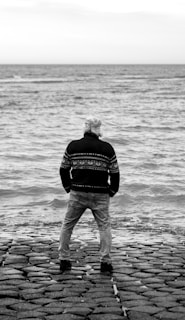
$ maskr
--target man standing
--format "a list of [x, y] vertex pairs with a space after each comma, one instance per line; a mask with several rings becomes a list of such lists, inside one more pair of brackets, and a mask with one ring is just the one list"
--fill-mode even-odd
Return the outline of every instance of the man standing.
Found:
[[84, 137], [78, 140], [71, 141], [67, 147], [61, 163], [60, 170], [61, 181], [66, 192], [70, 194], [67, 211], [60, 234], [59, 250], [60, 268], [61, 271], [70, 270], [71, 266], [69, 244], [73, 229], [76, 224], [84, 212], [88, 208], [91, 210], [99, 229], [100, 237], [100, 252], [101, 272], [112, 271], [113, 269], [110, 255], [112, 238], [111, 233], [111, 229], [109, 213], [109, 201], [117, 192], [119, 188], [119, 169], [115, 152], [111, 144], [100, 139], [101, 135], [101, 121], [95, 118], [91, 117], [85, 121]]

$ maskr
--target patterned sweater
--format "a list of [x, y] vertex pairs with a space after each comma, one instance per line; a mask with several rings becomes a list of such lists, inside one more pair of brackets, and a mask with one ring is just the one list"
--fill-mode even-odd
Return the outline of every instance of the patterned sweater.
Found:
[[71, 141], [67, 147], [62, 160], [60, 168], [60, 172], [61, 180], [64, 188], [68, 193], [71, 190], [87, 192], [108, 193], [112, 196], [118, 191], [119, 187], [119, 169], [117, 161], [115, 152], [112, 146], [107, 142], [100, 140], [95, 134], [91, 133], [85, 133], [83, 138], [76, 140]]

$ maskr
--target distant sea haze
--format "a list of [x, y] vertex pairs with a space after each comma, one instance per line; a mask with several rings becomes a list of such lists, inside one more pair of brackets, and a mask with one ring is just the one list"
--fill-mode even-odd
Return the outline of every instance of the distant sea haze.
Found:
[[166, 226], [170, 228], [178, 227], [181, 231], [185, 230], [185, 119], [185, 65], [6, 65], [1, 65], [0, 70], [0, 137], [1, 143], [0, 154], [1, 162], [0, 171], [1, 225], [32, 226], [44, 223], [50, 225], [58, 223], [62, 220], [65, 212], [68, 196], [62, 188], [59, 175], [59, 168], [62, 156], [69, 141], [82, 137], [84, 120], [90, 114], [97, 115], [103, 122], [103, 139], [111, 143], [116, 151], [120, 168], [121, 178], [119, 193], [111, 200], [110, 211], [113, 224], [138, 221], [143, 224], [147, 223], [154, 227]]

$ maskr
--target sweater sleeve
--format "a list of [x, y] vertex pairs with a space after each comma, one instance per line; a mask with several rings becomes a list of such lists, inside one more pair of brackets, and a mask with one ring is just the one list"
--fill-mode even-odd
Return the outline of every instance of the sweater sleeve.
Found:
[[112, 198], [117, 192], [118, 192], [119, 188], [120, 177], [119, 168], [115, 152], [112, 158], [110, 159], [109, 168], [110, 180], [109, 193]]
[[71, 184], [71, 180], [70, 173], [71, 165], [70, 156], [67, 151], [67, 148], [65, 152], [66, 153], [64, 153], [60, 168], [59, 172], [60, 174], [62, 184], [66, 192], [68, 193], [70, 192]]

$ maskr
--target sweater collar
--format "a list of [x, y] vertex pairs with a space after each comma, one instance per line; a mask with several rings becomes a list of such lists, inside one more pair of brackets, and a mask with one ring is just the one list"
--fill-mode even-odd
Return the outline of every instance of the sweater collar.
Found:
[[84, 135], [84, 137], [91, 137], [96, 139], [100, 139], [99, 138], [95, 133], [91, 132], [85, 132]]

